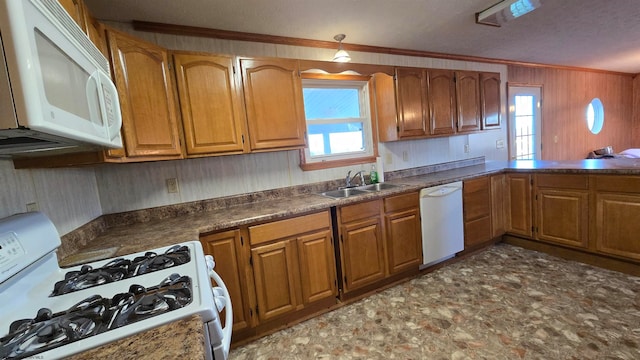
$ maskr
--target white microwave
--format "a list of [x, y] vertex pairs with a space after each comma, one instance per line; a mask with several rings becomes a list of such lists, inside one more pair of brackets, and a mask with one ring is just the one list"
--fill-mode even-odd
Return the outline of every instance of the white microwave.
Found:
[[75, 149], [123, 147], [120, 132], [122, 121], [117, 91], [111, 79], [108, 61], [56, 0], [1, 0], [0, 5], [0, 44], [2, 48], [0, 55], [0, 155], [9, 155], [40, 152], [45, 150], [65, 148], [67, 152]]

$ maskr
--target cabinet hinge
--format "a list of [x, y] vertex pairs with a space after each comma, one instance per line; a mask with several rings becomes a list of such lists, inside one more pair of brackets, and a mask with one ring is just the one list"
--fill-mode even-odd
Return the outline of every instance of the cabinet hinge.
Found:
[[236, 74], [236, 68], [234, 64], [232, 67], [233, 74]]
[[344, 276], [344, 281], [345, 285], [347, 282], [347, 278], [348, 277]]
[[240, 237], [241, 241], [241, 245], [244, 246], [244, 241], [243, 236]]
[[538, 196], [536, 193], [535, 198], [536, 202], [538, 200]]
[[249, 259], [250, 266], [254, 267], [253, 266], [253, 260], [251, 255]]
[[396, 81], [397, 79], [397, 74], [394, 74], [393, 76], [393, 80]]
[[256, 311], [256, 315], [260, 314], [259, 313], [259, 309], [257, 304], [255, 309]]
[[341, 233], [340, 238], [341, 242], [344, 242], [343, 236]]
[[250, 309], [250, 317], [253, 317], [253, 309]]
[[245, 137], [243, 133], [241, 136], [241, 140], [244, 145], [245, 142]]
[[532, 233], [536, 232], [536, 230], [534, 226], [531, 227], [531, 231]]
[[398, 134], [400, 131], [400, 127], [398, 126], [396, 127]]

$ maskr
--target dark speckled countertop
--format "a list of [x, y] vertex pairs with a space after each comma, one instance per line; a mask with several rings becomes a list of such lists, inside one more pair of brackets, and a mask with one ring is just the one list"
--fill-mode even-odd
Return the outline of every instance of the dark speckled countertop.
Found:
[[[388, 183], [401, 185], [396, 188], [339, 199], [334, 199], [319, 195], [318, 191], [295, 194], [276, 192], [265, 198], [256, 197], [260, 201], [252, 201], [253, 197], [248, 197], [234, 203], [227, 203], [222, 207], [207, 208], [200, 203], [198, 211], [189, 211], [185, 214], [168, 217], [147, 219], [143, 222], [124, 221], [125, 225], [111, 224], [100, 234], [72, 253], [61, 257], [61, 266], [68, 266], [76, 262], [88, 262], [103, 258], [119, 256], [187, 241], [198, 240], [200, 234], [283, 218], [328, 209], [333, 207], [421, 189], [503, 171], [582, 173], [640, 175], [640, 159], [615, 159], [597, 160], [485, 162], [481, 163], [439, 171], [445, 167], [433, 166], [428, 173], [412, 170], [402, 170], [385, 176]], [[152, 334], [154, 341], [180, 341], [171, 329], [185, 325], [177, 323], [166, 325]], [[92, 355], [109, 354], [119, 353], [118, 348], [125, 345], [135, 347], [135, 343], [125, 341], [108, 345], [92, 350]], [[165, 211], [172, 214], [180, 212], [168, 206]], [[139, 211], [134, 216], [145, 218]], [[128, 214], [120, 219], [127, 219], [132, 216]], [[146, 335], [141, 334], [141, 344]], [[164, 348], [155, 348], [162, 353]], [[193, 356], [201, 357], [196, 351]], [[159, 212], [158, 208], [149, 211]], [[90, 256], [83, 259], [83, 255]], [[183, 354], [189, 358], [189, 354]]]

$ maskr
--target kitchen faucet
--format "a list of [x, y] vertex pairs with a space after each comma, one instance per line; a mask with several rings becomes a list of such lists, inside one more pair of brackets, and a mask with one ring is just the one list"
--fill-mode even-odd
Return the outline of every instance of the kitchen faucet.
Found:
[[366, 185], [364, 176], [364, 172], [362, 170], [355, 173], [353, 177], [349, 176], [351, 175], [351, 170], [349, 170], [346, 177], [345, 182], [345, 187], [348, 188], [353, 187], [352, 183], [353, 179], [354, 179], [359, 176], [361, 185]]

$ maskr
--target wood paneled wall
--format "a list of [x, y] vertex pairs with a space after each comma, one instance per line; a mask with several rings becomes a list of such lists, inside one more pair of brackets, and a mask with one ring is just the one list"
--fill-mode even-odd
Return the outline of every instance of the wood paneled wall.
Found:
[[632, 142], [632, 146], [640, 148], [640, 74], [636, 74], [633, 83], [633, 121]]
[[[634, 81], [633, 76], [541, 67], [508, 66], [508, 83], [529, 84], [542, 85], [543, 98], [542, 113], [542, 160], [573, 160], [585, 158], [590, 151], [611, 144], [616, 152], [632, 147], [640, 147], [640, 138], [632, 136], [636, 125], [634, 118]], [[595, 96], [601, 99], [605, 110], [604, 125], [601, 132], [595, 136], [588, 130], [586, 122], [586, 107]], [[637, 109], [639, 100], [637, 95], [635, 101]], [[640, 85], [636, 79], [636, 88]]]

